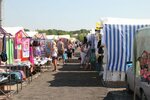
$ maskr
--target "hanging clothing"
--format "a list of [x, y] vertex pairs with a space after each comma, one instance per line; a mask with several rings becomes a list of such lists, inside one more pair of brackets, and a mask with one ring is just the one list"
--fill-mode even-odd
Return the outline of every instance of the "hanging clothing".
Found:
[[33, 52], [33, 48], [34, 47], [30, 46], [30, 53], [29, 60], [31, 64], [34, 64], [34, 59]]
[[39, 46], [37, 47], [35, 47], [35, 56], [41, 56], [41, 51]]

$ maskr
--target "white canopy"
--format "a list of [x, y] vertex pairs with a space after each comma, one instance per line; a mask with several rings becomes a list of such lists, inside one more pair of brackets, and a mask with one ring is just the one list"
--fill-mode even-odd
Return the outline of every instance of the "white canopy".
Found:
[[[3, 27], [4, 30], [8, 33], [9, 33], [14, 37], [16, 33], [20, 31], [21, 29], [25, 34], [24, 28], [22, 27]], [[27, 35], [26, 33], [25, 35]]]
[[142, 25], [145, 24], [143, 25], [148, 24], [149, 26], [150, 22], [150, 19], [136, 19], [122, 18], [115, 18], [107, 17], [105, 18], [101, 18], [100, 21], [104, 24], [115, 24], [128, 25]]
[[36, 31], [28, 31], [30, 32], [25, 32], [27, 33], [29, 37], [33, 37], [37, 34], [39, 33]]

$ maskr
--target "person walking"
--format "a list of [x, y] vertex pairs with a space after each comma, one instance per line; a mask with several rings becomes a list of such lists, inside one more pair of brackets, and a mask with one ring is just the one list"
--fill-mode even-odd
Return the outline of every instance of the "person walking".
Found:
[[64, 48], [64, 44], [61, 38], [57, 43], [58, 53], [58, 57], [62, 57], [63, 63], [65, 63], [64, 55], [65, 51]]
[[80, 68], [84, 68], [85, 66], [85, 59], [87, 52], [86, 48], [86, 44], [82, 44], [80, 48], [81, 48], [80, 56], [81, 58], [81, 63], [80, 61], [81, 65]]
[[71, 41], [68, 41], [67, 54], [68, 59], [69, 63], [71, 60], [70, 60], [72, 57], [72, 45]]
[[51, 51], [52, 61], [54, 68], [52, 71], [57, 71], [57, 59], [58, 55], [56, 54], [58, 54], [58, 50], [55, 42], [53, 40], [52, 45]]

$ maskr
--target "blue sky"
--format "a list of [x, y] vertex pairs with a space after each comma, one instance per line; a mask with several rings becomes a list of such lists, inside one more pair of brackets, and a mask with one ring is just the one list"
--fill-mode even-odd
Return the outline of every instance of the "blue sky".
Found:
[[38, 29], [56, 29], [69, 30], [73, 30], [85, 28], [86, 29], [90, 29], [95, 27], [95, 23], [100, 20], [101, 17], [109, 17], [130, 18], [150, 18], [150, 14], [149, 12], [150, 8], [149, 3], [150, 5], [150, 0], [3, 0], [3, 6], [2, 25], [5, 26], [22, 26], [29, 29], [33, 30]]

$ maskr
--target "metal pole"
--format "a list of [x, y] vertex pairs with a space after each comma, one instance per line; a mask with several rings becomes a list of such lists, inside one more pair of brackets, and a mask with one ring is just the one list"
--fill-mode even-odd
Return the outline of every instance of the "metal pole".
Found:
[[2, 0], [0, 0], [0, 26], [2, 26]]
[[[1, 14], [2, 4], [2, 0], [0, 0], [0, 28], [2, 26], [1, 24], [1, 20], [2, 12]], [[0, 59], [0, 63], [1, 65], [1, 61]]]
[[136, 72], [137, 68], [136, 70], [137, 65], [136, 67], [137, 57], [137, 47], [136, 42], [137, 44], [136, 39], [135, 37], [134, 42], [134, 50], [133, 48], [134, 52], [133, 54], [134, 54], [133, 58], [134, 58], [133, 62], [134, 61], [133, 65], [134, 67], [134, 91], [133, 100], [136, 100]]

